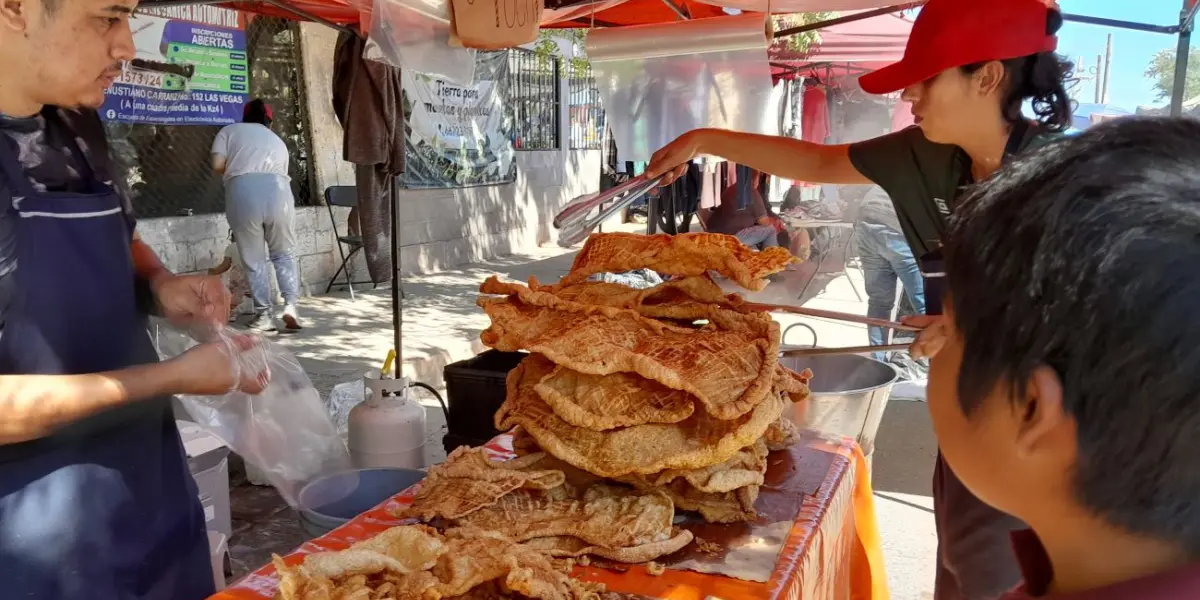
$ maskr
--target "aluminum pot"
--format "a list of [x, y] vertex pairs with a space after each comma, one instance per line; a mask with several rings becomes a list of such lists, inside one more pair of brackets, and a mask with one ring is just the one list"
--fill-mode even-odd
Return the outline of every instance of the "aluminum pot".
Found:
[[871, 455], [885, 408], [898, 374], [891, 366], [867, 357], [855, 355], [824, 355], [820, 356], [781, 357], [780, 364], [797, 372], [807, 368], [813, 372], [813, 378], [810, 382], [811, 399], [803, 415], [796, 415], [801, 405], [791, 405], [785, 414], [803, 428], [855, 438], [867, 456]]

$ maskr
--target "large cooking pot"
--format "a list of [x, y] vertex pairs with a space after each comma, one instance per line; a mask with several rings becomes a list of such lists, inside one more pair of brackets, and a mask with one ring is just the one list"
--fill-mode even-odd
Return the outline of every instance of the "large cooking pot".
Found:
[[855, 355], [822, 355], [818, 356], [781, 357], [780, 364], [797, 372], [806, 368], [814, 372], [810, 383], [811, 399], [803, 415], [796, 415], [800, 405], [790, 405], [787, 416], [804, 428], [856, 438], [865, 455], [869, 456], [873, 453], [874, 443], [890, 393], [898, 375], [891, 366], [867, 357]]

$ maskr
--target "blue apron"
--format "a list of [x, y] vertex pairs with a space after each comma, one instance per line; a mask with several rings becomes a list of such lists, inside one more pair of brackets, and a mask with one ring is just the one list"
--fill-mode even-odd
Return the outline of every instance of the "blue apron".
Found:
[[[74, 423], [46, 438], [0, 447], [0, 600], [56, 599], [69, 600], [198, 600], [214, 593], [203, 513], [175, 423], [168, 397], [116, 408]], [[0, 374], [86, 374], [158, 361], [148, 330], [146, 316], [136, 308], [134, 267], [130, 250], [131, 226], [124, 213], [122, 200], [110, 185], [98, 181], [77, 142], [71, 148], [89, 189], [86, 193], [37, 192], [29, 182], [11, 142], [0, 137], [0, 175], [13, 196], [8, 218], [15, 222], [16, 250], [15, 290], [0, 333]], [[44, 110], [49, 125], [66, 126], [56, 110]]]

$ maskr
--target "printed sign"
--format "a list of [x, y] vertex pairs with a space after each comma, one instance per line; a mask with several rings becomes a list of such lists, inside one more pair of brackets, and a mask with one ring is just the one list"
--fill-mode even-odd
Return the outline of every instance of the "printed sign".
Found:
[[477, 52], [474, 84], [463, 86], [410, 70], [402, 71], [402, 91], [406, 133], [405, 171], [401, 179], [403, 186], [413, 188], [443, 188], [508, 183], [516, 180], [515, 154], [511, 140], [513, 121], [507, 110], [508, 96], [508, 52]]
[[107, 92], [100, 114], [104, 120], [127, 123], [173, 125], [227, 125], [241, 120], [243, 106], [248, 98], [250, 79], [244, 19], [238, 11], [207, 5], [195, 5], [164, 8], [144, 9], [131, 18], [137, 57], [125, 65], [122, 75]]

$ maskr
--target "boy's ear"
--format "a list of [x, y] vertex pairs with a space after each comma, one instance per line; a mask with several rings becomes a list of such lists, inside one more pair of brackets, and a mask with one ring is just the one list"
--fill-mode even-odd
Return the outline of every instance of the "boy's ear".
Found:
[[1063, 402], [1063, 390], [1062, 383], [1057, 373], [1051, 368], [1042, 364], [1034, 370], [1026, 384], [1024, 401], [1015, 405], [1020, 420], [1016, 442], [1018, 456], [1028, 459], [1048, 451], [1058, 454], [1065, 434], [1071, 434], [1069, 443], [1073, 444], [1074, 421], [1066, 411]]

